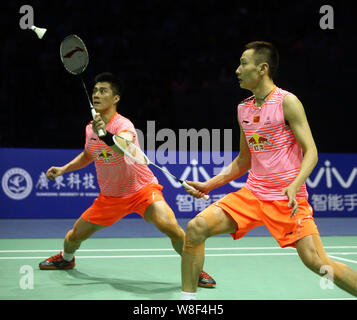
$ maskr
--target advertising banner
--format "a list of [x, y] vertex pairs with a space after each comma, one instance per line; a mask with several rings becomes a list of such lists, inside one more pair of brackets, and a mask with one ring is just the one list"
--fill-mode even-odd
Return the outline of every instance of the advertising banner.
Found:
[[[52, 166], [62, 166], [77, 156], [83, 150], [63, 149], [22, 149], [0, 148], [0, 177], [1, 181], [0, 196], [0, 218], [77, 218], [89, 207], [100, 192], [96, 177], [94, 163], [80, 170], [67, 173], [50, 181], [45, 174], [48, 168]], [[316, 217], [348, 217], [357, 216], [357, 154], [326, 154], [319, 154], [319, 161], [307, 182], [310, 203]], [[173, 152], [169, 155], [152, 151], [147, 153], [152, 160], [182, 180], [204, 181], [219, 173], [227, 164], [237, 156], [238, 152], [233, 152], [228, 162], [226, 154], [223, 162], [223, 153], [217, 152], [199, 152], [193, 153]], [[151, 165], [151, 169], [164, 187], [163, 192], [166, 200], [173, 210], [178, 218], [188, 218], [192, 217], [223, 196], [242, 187], [247, 179], [247, 174], [240, 178], [212, 191], [209, 200], [196, 199], [185, 192], [180, 183]], [[134, 213], [127, 218], [137, 218], [138, 215]]]

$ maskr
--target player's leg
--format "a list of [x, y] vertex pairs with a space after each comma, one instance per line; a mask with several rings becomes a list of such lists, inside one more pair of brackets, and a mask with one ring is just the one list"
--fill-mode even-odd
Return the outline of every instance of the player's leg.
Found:
[[182, 266], [181, 270], [182, 276], [182, 291], [185, 293], [195, 293], [197, 289], [197, 282], [204, 263], [205, 240], [209, 237], [220, 234], [231, 233], [235, 233], [237, 230], [237, 224], [230, 216], [226, 214], [224, 210], [215, 205], [211, 205], [194, 218], [188, 223], [186, 233], [182, 257]]
[[66, 234], [64, 242], [64, 250], [60, 253], [47, 259], [39, 264], [40, 269], [44, 270], [51, 269], [49, 270], [58, 269], [72, 269], [75, 265], [74, 255], [75, 251], [79, 248], [82, 242], [90, 237], [94, 233], [99, 230], [105, 226], [90, 223], [80, 217], [76, 222], [71, 230]]
[[296, 249], [303, 263], [312, 271], [321, 276], [322, 276], [329, 272], [329, 277], [337, 286], [355, 296], [357, 296], [357, 274], [354, 270], [342, 263], [334, 261], [328, 257], [324, 249], [319, 235], [314, 234], [305, 237], [296, 242]]
[[145, 220], [153, 224], [163, 233], [167, 235], [170, 239], [173, 247], [178, 254], [181, 255], [184, 241], [185, 234], [184, 230], [180, 227], [172, 210], [165, 201], [156, 201], [151, 204], [146, 210], [144, 214]]
[[[162, 200], [163, 201], [157, 201], [151, 204], [146, 210], [144, 216], [147, 221], [154, 224], [158, 229], [169, 237], [171, 241], [173, 247], [178, 254], [182, 255], [183, 246], [184, 242], [185, 234], [184, 230], [180, 227], [172, 210], [166, 202]], [[211, 288], [215, 287], [216, 283], [214, 279], [201, 268], [197, 282], [200, 287]]]
[[97, 231], [105, 227], [105, 226], [95, 224], [88, 222], [81, 217], [76, 221], [76, 222], [71, 230], [66, 234], [64, 242], [64, 254], [73, 254], [80, 247], [81, 243], [87, 239]]

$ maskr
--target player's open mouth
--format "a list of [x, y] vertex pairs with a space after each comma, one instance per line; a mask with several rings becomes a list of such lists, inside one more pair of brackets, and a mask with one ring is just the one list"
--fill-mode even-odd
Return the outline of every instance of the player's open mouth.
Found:
[[94, 101], [93, 104], [95, 105], [99, 105], [101, 103], [98, 101]]

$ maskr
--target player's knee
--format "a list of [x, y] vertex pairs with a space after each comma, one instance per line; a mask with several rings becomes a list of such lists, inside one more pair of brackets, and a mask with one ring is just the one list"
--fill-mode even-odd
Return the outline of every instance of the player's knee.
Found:
[[327, 264], [329, 262], [327, 261], [323, 261], [314, 248], [306, 248], [298, 253], [301, 259], [305, 266], [314, 272], [318, 274], [320, 274], [322, 266]]
[[206, 240], [207, 237], [209, 232], [207, 223], [206, 222], [205, 218], [204, 218], [200, 216], [196, 216], [195, 218], [188, 222], [187, 226], [186, 235], [186, 239], [191, 242], [194, 243], [200, 243]]
[[207, 239], [208, 231], [207, 223], [203, 217], [196, 217], [188, 223], [185, 238], [183, 250], [184, 254], [185, 253], [196, 255], [204, 255], [204, 251], [205, 241]]

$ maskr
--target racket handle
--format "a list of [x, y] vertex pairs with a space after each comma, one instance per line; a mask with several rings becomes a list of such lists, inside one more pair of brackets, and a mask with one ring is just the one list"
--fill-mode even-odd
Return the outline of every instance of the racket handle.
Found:
[[[182, 184], [186, 189], [189, 189], [197, 191], [195, 188], [187, 184], [186, 181], [183, 181]], [[210, 198], [209, 195], [205, 195], [204, 194], [203, 199], [208, 200]]]
[[[91, 111], [93, 119], [95, 118], [96, 112], [93, 106], [92, 105], [91, 103]], [[105, 135], [103, 130], [101, 128], [98, 132], [99, 137], [103, 137]]]
[[91, 112], [93, 120], [94, 119], [96, 115], [96, 111], [91, 103], [90, 102], [91, 108]]

